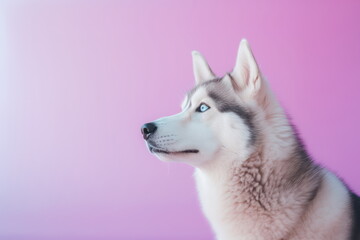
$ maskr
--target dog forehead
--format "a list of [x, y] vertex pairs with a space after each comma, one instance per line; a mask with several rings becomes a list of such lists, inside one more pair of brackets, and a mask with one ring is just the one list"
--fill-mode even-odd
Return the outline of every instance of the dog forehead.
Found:
[[199, 101], [204, 98], [207, 97], [207, 92], [206, 88], [202, 87], [201, 88], [197, 88], [195, 92], [193, 92], [189, 98], [190, 101], [195, 101], [193, 102]]
[[221, 78], [215, 78], [217, 79], [210, 80], [196, 86], [190, 90], [187, 94], [187, 99], [195, 99], [201, 97], [205, 97], [211, 88], [212, 89], [220, 89], [222, 88], [221, 83]]
[[195, 88], [197, 89], [192, 89], [192, 91], [191, 91], [185, 95], [185, 98], [182, 103], [181, 106], [183, 110], [190, 108], [192, 105], [193, 104], [198, 104], [196, 103], [200, 101], [204, 98], [207, 97], [207, 91], [204, 89], [206, 88]]

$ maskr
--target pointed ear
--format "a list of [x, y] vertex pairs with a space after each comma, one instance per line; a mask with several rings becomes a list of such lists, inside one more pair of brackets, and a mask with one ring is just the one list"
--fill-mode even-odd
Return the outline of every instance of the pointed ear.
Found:
[[194, 74], [196, 85], [200, 84], [203, 82], [214, 79], [216, 77], [210, 68], [204, 57], [198, 52], [196, 51], [192, 51], [193, 67]]
[[259, 90], [261, 86], [261, 78], [259, 69], [255, 59], [250, 48], [248, 41], [246, 39], [242, 39], [238, 51], [237, 58], [235, 66], [231, 75], [235, 81], [236, 86], [242, 91], [245, 90], [255, 95]]

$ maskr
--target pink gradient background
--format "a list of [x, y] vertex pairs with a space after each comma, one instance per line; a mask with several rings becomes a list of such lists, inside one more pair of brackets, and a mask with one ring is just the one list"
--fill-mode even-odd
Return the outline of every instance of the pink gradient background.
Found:
[[232, 69], [240, 39], [247, 37], [263, 72], [286, 109], [292, 117], [315, 160], [333, 170], [345, 180], [351, 188], [360, 193], [359, 159], [360, 111], [360, 1], [214, 1], [200, 0], [171, 2], [163, 0], [149, 1], [16, 1], [0, 2], [0, 239], [12, 240], [33, 239], [102, 239], [167, 240], [194, 239], [198, 240], [213, 239], [211, 230], [201, 213], [192, 176], [193, 168], [182, 164], [161, 162], [149, 154], [141, 137], [139, 127], [145, 122], [177, 112], [184, 93], [194, 85], [190, 50], [198, 50], [206, 56], [214, 71], [220, 75]]

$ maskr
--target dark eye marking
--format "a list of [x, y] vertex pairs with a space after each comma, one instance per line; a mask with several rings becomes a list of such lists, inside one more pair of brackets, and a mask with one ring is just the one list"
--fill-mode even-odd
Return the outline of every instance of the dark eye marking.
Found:
[[241, 106], [240, 106], [236, 104], [231, 101], [227, 100], [223, 97], [216, 93], [212, 91], [211, 91], [209, 92], [208, 93], [209, 97], [213, 99], [216, 105], [217, 109], [221, 112], [232, 112], [234, 113], [242, 119], [243, 119], [245, 123], [248, 127], [251, 133], [250, 142], [252, 144], [255, 142], [256, 138], [256, 131], [255, 127], [253, 123], [253, 114], [249, 111]]

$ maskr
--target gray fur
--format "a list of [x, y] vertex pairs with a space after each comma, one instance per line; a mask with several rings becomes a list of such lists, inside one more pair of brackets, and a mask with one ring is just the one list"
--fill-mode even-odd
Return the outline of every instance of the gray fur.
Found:
[[221, 112], [230, 112], [234, 113], [242, 119], [249, 129], [250, 133], [250, 145], [254, 144], [256, 140], [256, 129], [254, 125], [253, 120], [254, 114], [244, 107], [240, 106], [232, 96], [225, 91], [219, 91], [219, 89], [227, 89], [223, 86], [221, 86], [223, 78], [219, 78], [211, 81], [206, 82], [206, 85], [202, 85], [206, 87], [209, 97], [213, 99], [216, 104], [217, 109]]
[[[221, 112], [233, 112], [242, 119], [243, 119], [245, 123], [248, 127], [251, 134], [250, 141], [250, 145], [254, 144], [256, 140], [256, 131], [255, 127], [253, 123], [253, 115], [250, 111], [243, 107], [238, 105], [234, 99], [232, 99], [226, 91], [219, 91], [219, 89], [225, 89], [225, 87], [221, 86], [223, 78], [214, 78], [216, 79], [209, 80], [200, 84], [196, 86], [188, 92], [187, 96], [189, 101], [194, 93], [200, 88], [205, 87], [207, 90], [209, 97], [213, 99], [216, 104], [217, 109]], [[191, 107], [191, 102], [190, 105]]]

